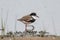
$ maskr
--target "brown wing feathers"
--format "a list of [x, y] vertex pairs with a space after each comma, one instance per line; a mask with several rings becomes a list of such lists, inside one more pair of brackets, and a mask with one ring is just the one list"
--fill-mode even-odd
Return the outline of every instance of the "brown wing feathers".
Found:
[[27, 15], [28, 16], [25, 16], [20, 19], [17, 20], [19, 21], [24, 21], [29, 22], [27, 21], [31, 20], [31, 16]]

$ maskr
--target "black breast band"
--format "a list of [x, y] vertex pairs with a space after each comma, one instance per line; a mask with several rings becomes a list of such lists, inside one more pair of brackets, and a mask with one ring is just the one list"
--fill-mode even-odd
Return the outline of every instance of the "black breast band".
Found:
[[27, 21], [30, 22], [32, 23], [36, 21], [35, 20], [33, 17], [32, 20]]

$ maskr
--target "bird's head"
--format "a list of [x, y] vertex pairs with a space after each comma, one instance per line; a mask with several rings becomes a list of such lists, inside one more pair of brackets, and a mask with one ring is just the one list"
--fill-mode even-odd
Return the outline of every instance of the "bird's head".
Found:
[[30, 16], [34, 16], [39, 18], [39, 16], [36, 16], [38, 15], [34, 12], [30, 14]]

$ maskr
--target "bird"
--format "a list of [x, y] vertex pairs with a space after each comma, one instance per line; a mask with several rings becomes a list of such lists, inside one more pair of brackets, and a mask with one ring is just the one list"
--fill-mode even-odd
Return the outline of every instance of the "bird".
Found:
[[27, 26], [32, 23], [34, 23], [37, 19], [38, 18], [40, 17], [38, 16], [37, 15], [35, 12], [33, 12], [29, 14], [22, 17], [22, 18], [16, 20], [20, 21], [25, 24], [25, 31], [27, 31]]

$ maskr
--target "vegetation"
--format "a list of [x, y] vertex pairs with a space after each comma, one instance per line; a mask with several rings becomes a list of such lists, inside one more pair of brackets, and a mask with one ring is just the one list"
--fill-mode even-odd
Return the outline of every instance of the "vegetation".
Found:
[[39, 31], [40, 37], [44, 37], [46, 35], [44, 34], [49, 34], [49, 32], [43, 31]]

